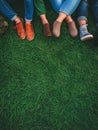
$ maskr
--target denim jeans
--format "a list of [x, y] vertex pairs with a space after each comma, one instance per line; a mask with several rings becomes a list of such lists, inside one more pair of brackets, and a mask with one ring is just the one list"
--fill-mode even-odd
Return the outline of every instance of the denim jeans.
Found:
[[[81, 0], [81, 1], [77, 10], [78, 20], [78, 21], [81, 20], [87, 20], [88, 16], [88, 9], [89, 5], [92, 5], [92, 10], [94, 18], [95, 21], [97, 26], [98, 26], [98, 0], [92, 0], [94, 1], [86, 0]], [[90, 4], [90, 2], [91, 2], [91, 3]]]
[[[9, 0], [0, 0], [0, 12], [2, 13], [11, 20], [14, 20], [15, 18], [18, 14], [13, 10], [8, 1]], [[24, 0], [25, 16], [25, 20], [28, 21], [32, 21], [33, 14], [34, 10], [33, 4], [33, 0]]]
[[62, 12], [68, 15], [70, 15], [75, 11], [79, 4], [81, 0], [50, 0], [51, 3], [53, 8], [56, 12]]

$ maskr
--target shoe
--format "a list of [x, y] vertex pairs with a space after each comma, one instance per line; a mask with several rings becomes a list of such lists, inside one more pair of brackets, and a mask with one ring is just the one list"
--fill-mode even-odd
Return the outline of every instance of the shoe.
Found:
[[57, 21], [56, 20], [53, 24], [53, 31], [52, 32], [55, 37], [59, 37], [60, 35], [61, 26], [61, 22]]
[[31, 23], [27, 23], [26, 21], [25, 26], [26, 30], [26, 34], [27, 40], [31, 41], [32, 40], [34, 39], [35, 34], [34, 33], [34, 29], [32, 24]]
[[88, 32], [87, 28], [87, 24], [83, 25], [81, 25], [80, 28], [80, 37], [81, 41], [85, 41], [88, 40], [93, 39], [93, 35]]
[[72, 37], [76, 37], [78, 34], [78, 32], [74, 21], [72, 21], [68, 23], [68, 26], [69, 32]]
[[25, 39], [25, 32], [22, 20], [21, 22], [17, 23], [14, 28], [15, 29], [16, 29], [18, 35], [21, 39]]
[[44, 36], [48, 37], [52, 36], [52, 34], [50, 28], [50, 24], [48, 23], [43, 25], [43, 30]]

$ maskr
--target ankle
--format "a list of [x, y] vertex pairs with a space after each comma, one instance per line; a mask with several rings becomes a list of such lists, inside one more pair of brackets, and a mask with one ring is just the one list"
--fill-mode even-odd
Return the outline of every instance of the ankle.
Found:
[[25, 24], [31, 24], [31, 21], [25, 21]]
[[66, 17], [65, 21], [68, 23], [74, 22], [74, 20], [72, 19], [67, 19]]
[[49, 23], [47, 18], [45, 14], [41, 15], [40, 14], [40, 18], [43, 25], [46, 24], [48, 24]]
[[64, 22], [61, 20], [63, 19], [56, 18], [58, 19], [54, 20], [60, 23]]
[[17, 16], [14, 21], [15, 21], [16, 25], [17, 24], [21, 22], [21, 19]]

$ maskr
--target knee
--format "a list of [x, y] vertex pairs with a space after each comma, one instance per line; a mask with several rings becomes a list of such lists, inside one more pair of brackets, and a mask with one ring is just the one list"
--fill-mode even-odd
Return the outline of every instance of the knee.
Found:
[[63, 1], [64, 0], [50, 0], [51, 3], [55, 11], [58, 12]]

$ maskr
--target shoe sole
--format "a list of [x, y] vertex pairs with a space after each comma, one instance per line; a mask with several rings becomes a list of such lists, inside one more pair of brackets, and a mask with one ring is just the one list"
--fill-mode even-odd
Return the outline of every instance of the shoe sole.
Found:
[[44, 34], [45, 37], [52, 37], [52, 34], [47, 34], [49, 35]]
[[23, 38], [19, 36], [20, 39], [24, 40], [26, 37], [23, 37]]
[[31, 38], [33, 39], [28, 39], [30, 38], [26, 37], [28, 41], [30, 41], [34, 40], [35, 36], [35, 35]]
[[81, 41], [85, 41], [93, 39], [93, 35], [88, 35], [90, 36], [84, 36], [82, 39], [81, 37]]

